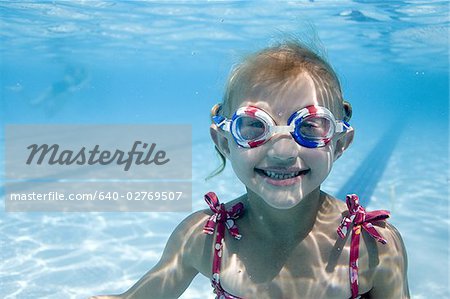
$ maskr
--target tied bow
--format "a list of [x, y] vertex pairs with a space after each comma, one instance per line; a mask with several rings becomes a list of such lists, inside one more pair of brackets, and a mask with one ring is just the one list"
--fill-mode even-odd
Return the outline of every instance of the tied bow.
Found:
[[344, 216], [337, 230], [338, 235], [342, 238], [345, 238], [350, 228], [351, 224], [353, 224], [351, 237], [350, 250], [349, 273], [352, 298], [358, 298], [358, 268], [359, 248], [361, 231], [361, 227], [365, 229], [372, 237], [382, 244], [386, 244], [387, 242], [378, 232], [373, 225], [372, 222], [386, 220], [389, 216], [389, 212], [384, 210], [380, 210], [368, 212], [359, 204], [359, 199], [356, 194], [346, 195], [346, 203], [348, 208], [349, 214], [348, 216]]
[[214, 214], [210, 216], [203, 229], [203, 232], [207, 234], [213, 234], [216, 226], [219, 223], [224, 223], [226, 226], [229, 232], [234, 238], [239, 240], [241, 237], [237, 226], [235, 223], [235, 219], [242, 215], [244, 207], [242, 203], [238, 203], [227, 210], [224, 204], [220, 203], [217, 196], [214, 192], [208, 192], [204, 197], [206, 202], [214, 213]]
[[383, 210], [379, 210], [368, 212], [359, 204], [359, 199], [357, 195], [353, 194], [346, 196], [346, 203], [348, 208], [349, 214], [348, 216], [344, 216], [342, 220], [340, 225], [337, 230], [338, 235], [342, 238], [346, 236], [350, 226], [353, 223], [354, 226], [361, 226], [374, 238], [382, 244], [386, 244], [387, 242], [378, 232], [374, 227], [372, 223], [377, 221], [381, 221], [387, 219], [390, 215], [389, 211]]

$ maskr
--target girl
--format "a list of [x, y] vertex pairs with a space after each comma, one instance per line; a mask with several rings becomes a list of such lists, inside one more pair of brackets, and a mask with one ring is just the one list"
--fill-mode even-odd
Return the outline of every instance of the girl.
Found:
[[354, 132], [348, 122], [351, 116], [351, 105], [343, 99], [338, 78], [328, 63], [308, 48], [296, 42], [287, 42], [265, 49], [247, 58], [232, 71], [222, 103], [215, 106], [212, 111], [211, 137], [224, 162], [229, 160], [237, 177], [246, 185], [247, 193], [223, 205], [213, 192], [204, 195], [209, 209], [194, 213], [185, 219], [173, 232], [158, 264], [125, 293], [115, 296], [98, 296], [92, 298], [178, 298], [199, 272], [210, 278], [217, 298], [316, 298], [410, 298], [406, 276], [407, 264], [405, 249], [400, 235], [393, 226], [386, 223], [387, 211], [368, 212], [360, 206], [356, 195], [348, 195], [345, 203], [320, 190], [320, 186], [330, 172], [333, 164], [352, 143]]

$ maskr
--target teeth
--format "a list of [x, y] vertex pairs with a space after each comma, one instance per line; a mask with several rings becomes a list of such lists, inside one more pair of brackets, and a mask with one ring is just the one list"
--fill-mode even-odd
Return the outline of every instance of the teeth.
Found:
[[292, 178], [297, 176], [302, 172], [300, 171], [299, 171], [291, 173], [279, 173], [271, 171], [264, 171], [264, 174], [269, 177], [273, 179], [282, 180]]

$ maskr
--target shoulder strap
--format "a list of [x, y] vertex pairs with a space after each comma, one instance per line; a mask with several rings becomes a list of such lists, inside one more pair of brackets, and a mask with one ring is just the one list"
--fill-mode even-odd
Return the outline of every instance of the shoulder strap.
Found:
[[237, 226], [235, 223], [235, 219], [239, 218], [243, 213], [244, 207], [242, 203], [238, 203], [228, 210], [226, 210], [225, 205], [220, 203], [215, 192], [209, 192], [203, 197], [213, 213], [209, 218], [203, 229], [204, 233], [209, 234], [213, 234], [216, 230], [216, 237], [214, 241], [214, 253], [212, 269], [212, 276], [211, 283], [216, 290], [218, 286], [221, 290], [220, 283], [220, 277], [221, 261], [223, 249], [223, 241], [226, 227], [230, 233], [234, 238], [239, 240], [241, 237]]
[[352, 231], [351, 235], [350, 252], [349, 270], [352, 298], [357, 298], [359, 290], [358, 289], [358, 267], [359, 249], [361, 229], [365, 229], [368, 233], [372, 237], [382, 244], [386, 244], [387, 242], [378, 232], [375, 228], [372, 223], [376, 221], [385, 221], [390, 215], [389, 211], [384, 210], [380, 210], [368, 212], [360, 205], [358, 196], [354, 194], [346, 195], [346, 201], [349, 214], [343, 217], [340, 225], [337, 230], [338, 235], [342, 238], [345, 238], [349, 230], [350, 226]]

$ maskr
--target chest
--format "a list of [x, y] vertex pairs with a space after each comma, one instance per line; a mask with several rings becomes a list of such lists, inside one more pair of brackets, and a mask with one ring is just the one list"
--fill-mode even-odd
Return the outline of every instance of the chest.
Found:
[[[342, 240], [338, 238], [332, 238], [325, 235], [309, 235], [299, 243], [288, 240], [284, 241], [266, 242], [265, 240], [248, 238], [237, 241], [228, 237], [224, 243], [224, 249], [221, 261], [220, 281], [223, 288], [231, 294], [245, 298], [333, 298], [350, 298], [349, 264], [349, 257], [350, 251], [349, 240]], [[361, 244], [359, 263], [359, 283], [361, 293], [369, 291], [371, 287], [372, 270], [370, 266], [369, 256], [365, 244]], [[212, 256], [210, 256], [209, 262], [204, 265], [202, 272], [206, 277], [211, 277], [211, 270]]]

